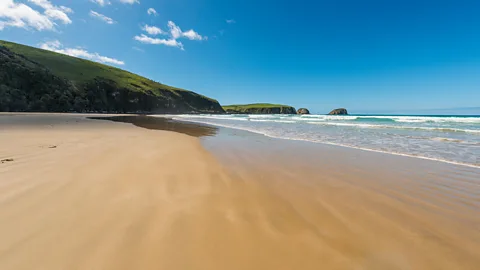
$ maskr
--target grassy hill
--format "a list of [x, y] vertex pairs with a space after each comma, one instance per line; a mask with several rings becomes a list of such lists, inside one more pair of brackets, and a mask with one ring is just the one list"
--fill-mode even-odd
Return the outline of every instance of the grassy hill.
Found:
[[240, 114], [296, 114], [295, 108], [291, 106], [278, 104], [260, 103], [254, 104], [232, 105], [221, 106], [227, 113]]
[[[90, 111], [113, 112], [148, 112], [193, 113], [197, 112], [210, 113], [223, 113], [222, 109], [216, 100], [182, 89], [162, 84], [121, 69], [86, 60], [27, 46], [0, 40], [0, 111], [73, 111], [86, 112]], [[59, 103], [59, 99], [66, 104], [51, 104]], [[43, 99], [43, 104], [36, 104]]]

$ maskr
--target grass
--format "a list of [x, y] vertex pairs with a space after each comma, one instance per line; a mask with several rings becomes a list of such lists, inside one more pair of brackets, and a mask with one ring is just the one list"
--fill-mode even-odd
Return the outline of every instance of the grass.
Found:
[[[16, 53], [24, 56], [30, 60], [38, 63], [50, 69], [56, 75], [71, 80], [77, 85], [81, 85], [93, 80], [98, 77], [104, 78], [114, 81], [118, 87], [129, 89], [130, 91], [151, 92], [158, 96], [162, 96], [162, 91], [169, 91], [176, 95], [180, 95], [180, 91], [190, 91], [162, 84], [146, 78], [118, 68], [83, 59], [32, 47], [14, 43], [0, 40], [0, 46], [3, 46]], [[201, 96], [208, 99], [215, 100], [207, 97]]]
[[286, 107], [290, 107], [292, 106], [278, 104], [260, 103], [254, 103], [256, 104], [251, 104], [233, 105], [229, 105], [223, 106], [221, 107], [225, 110], [240, 110], [238, 111], [249, 109], [271, 108], [279, 108]]

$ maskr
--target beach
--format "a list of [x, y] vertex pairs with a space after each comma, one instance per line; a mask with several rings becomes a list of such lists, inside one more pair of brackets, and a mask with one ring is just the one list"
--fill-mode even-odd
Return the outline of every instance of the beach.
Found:
[[480, 169], [434, 161], [345, 148], [337, 146], [275, 139], [245, 131], [162, 119], [124, 122], [88, 119], [90, 115], [72, 114], [0, 114], [0, 175], [0, 270], [47, 269], [51, 270], [78, 269], [374, 269], [478, 269], [480, 262]]

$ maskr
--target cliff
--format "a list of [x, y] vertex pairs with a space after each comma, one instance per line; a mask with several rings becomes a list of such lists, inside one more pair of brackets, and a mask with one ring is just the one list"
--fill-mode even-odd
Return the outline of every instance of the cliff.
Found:
[[4, 41], [0, 41], [0, 111], [73, 112], [99, 112], [122, 113], [224, 113], [219, 103], [215, 100], [190, 91], [173, 87], [159, 83], [123, 70], [94, 62], [22, 45]]
[[340, 109], [335, 109], [330, 112], [329, 115], [348, 115], [348, 113], [346, 109], [344, 108], [338, 108]]
[[296, 114], [295, 108], [290, 106], [285, 105], [271, 104], [259, 103], [257, 104], [233, 105], [223, 106], [223, 108], [227, 113], [232, 114]]

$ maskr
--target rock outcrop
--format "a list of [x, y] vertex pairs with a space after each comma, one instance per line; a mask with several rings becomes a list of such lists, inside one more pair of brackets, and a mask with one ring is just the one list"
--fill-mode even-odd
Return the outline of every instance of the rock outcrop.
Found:
[[346, 109], [344, 108], [337, 108], [339, 109], [335, 109], [331, 111], [328, 115], [348, 115], [348, 113]]
[[297, 110], [297, 114], [310, 114], [309, 110], [305, 108], [301, 108]]

